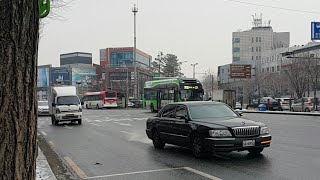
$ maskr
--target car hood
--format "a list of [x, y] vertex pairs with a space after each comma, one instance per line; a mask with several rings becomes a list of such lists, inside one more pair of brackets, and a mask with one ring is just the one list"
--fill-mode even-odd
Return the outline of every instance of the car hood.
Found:
[[232, 128], [235, 127], [252, 126], [266, 126], [262, 123], [258, 122], [242, 118], [237, 118], [231, 117], [229, 118], [222, 118], [224, 119], [216, 118], [209, 118], [201, 120], [193, 120], [192, 122], [196, 124], [211, 127], [218, 127], [216, 126], [228, 127]]
[[62, 112], [72, 111], [79, 110], [79, 108], [82, 106], [78, 105], [58, 105], [57, 108]]

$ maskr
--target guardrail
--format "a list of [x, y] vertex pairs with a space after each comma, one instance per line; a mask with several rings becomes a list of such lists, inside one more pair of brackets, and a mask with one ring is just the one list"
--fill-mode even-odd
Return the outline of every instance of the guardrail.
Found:
[[312, 116], [320, 116], [320, 112], [319, 111], [313, 112], [299, 112], [283, 111], [262, 111], [246, 110], [239, 110], [239, 112], [246, 113], [252, 113], [269, 114], [291, 115], [295, 115]]

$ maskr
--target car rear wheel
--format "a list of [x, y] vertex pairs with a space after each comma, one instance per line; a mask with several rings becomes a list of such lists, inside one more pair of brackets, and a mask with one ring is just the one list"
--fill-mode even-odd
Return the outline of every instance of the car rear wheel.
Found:
[[206, 151], [205, 150], [204, 144], [203, 142], [203, 138], [198, 134], [194, 134], [192, 140], [192, 149], [193, 155], [197, 158], [202, 158], [207, 156], [210, 154]]
[[252, 154], [256, 155], [261, 153], [262, 152], [264, 148], [252, 148], [254, 149], [250, 149], [248, 150], [250, 154]]
[[153, 130], [152, 141], [153, 139], [153, 144], [156, 149], [163, 149], [165, 145], [165, 144], [161, 138], [160, 139], [160, 135], [158, 131], [157, 130]]
[[294, 112], [294, 108], [291, 108], [291, 111]]
[[307, 108], [306, 107], [305, 112], [310, 112], [310, 110], [311, 109]]

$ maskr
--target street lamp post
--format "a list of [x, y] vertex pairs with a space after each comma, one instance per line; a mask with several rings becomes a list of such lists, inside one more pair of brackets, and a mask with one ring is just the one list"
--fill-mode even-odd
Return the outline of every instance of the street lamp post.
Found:
[[195, 78], [195, 66], [199, 64], [198, 63], [194, 63], [190, 65], [193, 66], [193, 78]]
[[136, 15], [138, 11], [138, 7], [137, 9], [136, 4], [134, 4], [134, 6], [132, 10], [132, 11], [134, 14], [134, 50], [133, 48], [134, 53], [133, 57], [134, 73], [134, 96], [136, 100], [138, 97], [138, 82], [137, 75], [136, 58]]
[[[183, 65], [181, 64], [185, 63], [189, 61], [181, 61], [183, 62], [178, 62], [179, 65]], [[176, 70], [174, 65], [173, 70], [173, 77], [175, 77], [175, 70]]]

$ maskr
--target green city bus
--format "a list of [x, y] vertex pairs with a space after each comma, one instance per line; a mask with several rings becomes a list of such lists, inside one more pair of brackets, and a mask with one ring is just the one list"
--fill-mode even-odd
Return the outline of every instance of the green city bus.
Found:
[[150, 109], [153, 113], [154, 112], [159, 110], [167, 104], [174, 102], [189, 101], [202, 101], [204, 92], [202, 85], [199, 80], [192, 78], [173, 78], [171, 79], [162, 79], [151, 81], [145, 82], [144, 89], [143, 107], [146, 109]]

